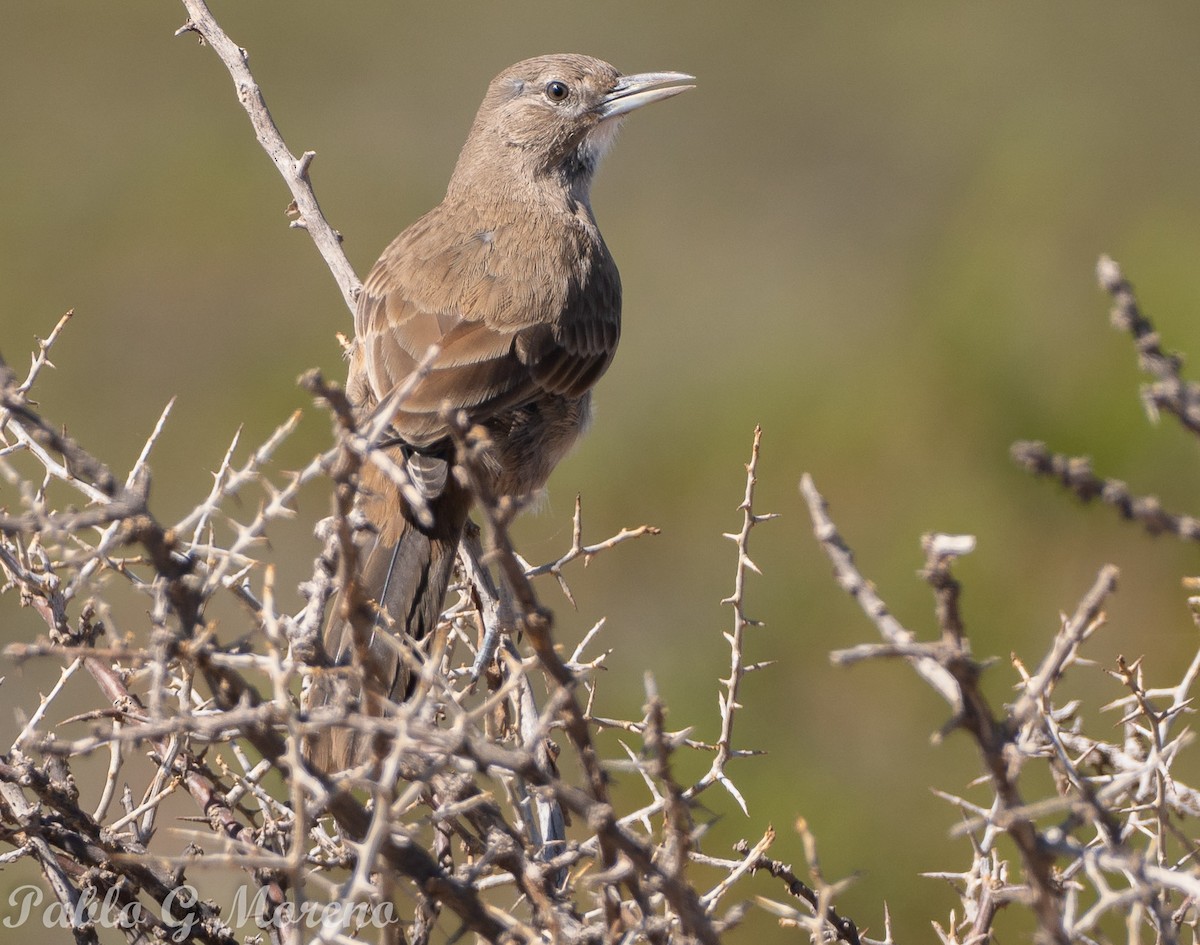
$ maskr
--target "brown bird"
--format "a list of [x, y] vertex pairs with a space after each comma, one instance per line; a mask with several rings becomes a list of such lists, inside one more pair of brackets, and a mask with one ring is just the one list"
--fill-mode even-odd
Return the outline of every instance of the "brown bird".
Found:
[[[460, 410], [489, 434], [491, 487], [497, 495], [525, 496], [539, 489], [590, 422], [590, 390], [612, 362], [620, 334], [621, 284], [615, 263], [597, 227], [590, 204], [590, 183], [625, 114], [690, 88], [683, 73], [659, 72], [622, 76], [611, 64], [583, 55], [552, 55], [525, 60], [503, 71], [488, 87], [441, 204], [406, 229], [384, 252], [362, 285], [347, 387], [351, 401], [364, 418], [410, 377], [432, 344], [439, 347], [431, 366], [392, 417], [388, 448], [429, 502], [432, 525], [422, 524], [391, 481], [370, 463], [363, 468], [358, 501], [374, 531], [360, 553], [359, 584], [376, 605], [358, 634], [369, 639], [360, 696], [362, 710], [377, 714], [406, 697], [410, 686], [408, 665], [383, 634], [404, 632], [414, 642], [435, 631], [473, 496], [450, 472], [455, 458], [446, 416]], [[365, 761], [369, 743], [351, 730], [335, 729], [309, 741], [309, 758], [328, 771]], [[325, 632], [325, 649], [339, 665], [353, 661], [354, 617], [332, 620]], [[316, 681], [309, 704], [323, 705], [335, 698], [337, 683], [325, 676]]]

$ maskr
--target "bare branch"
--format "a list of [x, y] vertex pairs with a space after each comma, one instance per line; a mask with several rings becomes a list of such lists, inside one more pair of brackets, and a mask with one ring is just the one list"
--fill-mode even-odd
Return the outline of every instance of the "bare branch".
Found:
[[[894, 645], [909, 646], [915, 642], [915, 636], [892, 615], [884, 602], [855, 566], [853, 553], [842, 539], [828, 513], [828, 505], [816, 488], [810, 476], [805, 473], [800, 482], [800, 491], [807, 504], [813, 523], [815, 535], [833, 564], [835, 577], [841, 587], [855, 599], [886, 641]], [[931, 656], [917, 655], [910, 658], [914, 668], [937, 693], [951, 705], [954, 716], [958, 717], [963, 710], [961, 694], [952, 676]]]
[[1132, 287], [1115, 261], [1105, 255], [1098, 260], [1096, 271], [1101, 287], [1114, 299], [1110, 317], [1114, 327], [1128, 332], [1134, 341], [1142, 370], [1157, 378], [1156, 382], [1142, 389], [1143, 400], [1150, 418], [1155, 420], [1160, 410], [1165, 410], [1174, 415], [1184, 427], [1200, 436], [1200, 385], [1184, 380], [1181, 375], [1182, 361], [1178, 356], [1164, 352], [1160, 346], [1160, 338], [1139, 307]]
[[290, 152], [271, 116], [264, 97], [250, 69], [248, 52], [234, 43], [220, 27], [203, 0], [182, 0], [190, 18], [175, 34], [195, 33], [215, 52], [233, 79], [241, 103], [251, 121], [256, 137], [282, 176], [293, 196], [292, 210], [298, 218], [291, 224], [308, 232], [334, 278], [350, 311], [354, 312], [361, 284], [341, 247], [341, 236], [326, 221], [309, 180], [309, 170], [315, 154], [308, 151], [299, 159]]
[[1169, 532], [1186, 541], [1200, 541], [1200, 520], [1190, 515], [1170, 513], [1164, 510], [1156, 496], [1134, 496], [1122, 480], [1098, 478], [1092, 470], [1090, 460], [1085, 457], [1072, 457], [1050, 452], [1043, 443], [1032, 441], [1017, 441], [1011, 448], [1012, 459], [1033, 475], [1055, 478], [1085, 503], [1097, 498], [1116, 509], [1123, 518], [1138, 522], [1151, 536]]

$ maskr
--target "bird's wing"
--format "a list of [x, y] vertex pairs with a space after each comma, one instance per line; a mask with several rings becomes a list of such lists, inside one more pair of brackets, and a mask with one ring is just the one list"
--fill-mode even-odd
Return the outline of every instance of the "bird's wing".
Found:
[[442, 417], [443, 406], [464, 410], [477, 422], [546, 393], [582, 397], [608, 368], [619, 338], [620, 284], [602, 243], [603, 258], [591, 260], [584, 245], [566, 270], [551, 264], [530, 266], [528, 248], [517, 254], [506, 245], [515, 235], [502, 227], [448, 226], [444, 215], [434, 211], [412, 226], [392, 244], [368, 276], [359, 299], [356, 320], [362, 367], [375, 400], [382, 400], [414, 371], [433, 343], [440, 347], [429, 371], [402, 404], [392, 424], [402, 438], [416, 446], [428, 446], [449, 434]]

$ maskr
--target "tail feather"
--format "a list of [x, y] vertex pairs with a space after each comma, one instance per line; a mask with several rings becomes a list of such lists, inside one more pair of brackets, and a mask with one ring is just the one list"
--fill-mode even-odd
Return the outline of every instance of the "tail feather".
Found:
[[[324, 706], [338, 699], [358, 699], [360, 711], [370, 715], [383, 715], [411, 694], [413, 682], [410, 666], [392, 637], [403, 637], [414, 644], [436, 631], [470, 504], [470, 493], [449, 476], [442, 494], [430, 502], [433, 524], [421, 527], [388, 484], [371, 482], [371, 486], [388, 492], [370, 491], [364, 483], [364, 509], [374, 528], [359, 551], [358, 583], [365, 606], [345, 615], [342, 594], [334, 601], [323, 639], [328, 656], [340, 667], [355, 666], [356, 640], [361, 641], [361, 672], [322, 674], [315, 679], [309, 693], [309, 708]], [[304, 751], [311, 764], [329, 773], [367, 762], [376, 750], [369, 735], [344, 726], [335, 726], [307, 738]]]

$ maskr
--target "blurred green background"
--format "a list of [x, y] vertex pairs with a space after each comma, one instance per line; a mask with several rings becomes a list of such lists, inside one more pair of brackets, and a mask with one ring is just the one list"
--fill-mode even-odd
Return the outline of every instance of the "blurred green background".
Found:
[[[546, 561], [569, 546], [571, 499], [581, 491], [589, 541], [646, 521], [664, 530], [571, 571], [577, 613], [549, 582], [542, 589], [568, 645], [603, 615], [611, 655], [597, 709], [607, 715], [640, 714], [643, 670], [653, 670], [675, 724], [712, 739], [717, 729], [716, 679], [725, 672], [735, 549], [720, 533], [736, 530], [753, 425], [765, 427], [756, 510], [783, 516], [755, 531], [748, 611], [767, 625], [752, 636], [747, 657], [777, 665], [746, 680], [736, 742], [770, 752], [732, 769], [751, 809], [747, 820], [725, 796], [705, 796], [718, 821], [703, 844], [714, 855], [774, 822], [780, 834], [772, 855], [803, 865], [793, 821], [803, 815], [817, 835], [826, 876], [860, 875], [838, 906], [880, 936], [885, 899], [901, 939], [925, 938], [957, 902], [949, 887], [918, 872], [966, 868], [970, 847], [946, 836], [959, 817], [928, 789], [963, 791], [980, 769], [964, 736], [929, 745], [945, 708], [902, 664], [831, 669], [827, 651], [874, 638], [874, 630], [830, 579], [795, 485], [810, 470], [864, 570], [908, 627], [932, 634], [932, 598], [916, 576], [923, 531], [972, 532], [980, 547], [957, 567], [976, 653], [1001, 657], [987, 681], [997, 702], [1009, 694], [1011, 652], [1032, 663], [1105, 561], [1123, 569], [1109, 624], [1087, 650], [1102, 666], [1146, 653], [1150, 682], [1171, 683], [1197, 645], [1179, 579], [1198, 570], [1195, 549], [1142, 533], [1024, 476], [1006, 458], [1017, 437], [1092, 456], [1099, 470], [1194, 513], [1196, 444], [1169, 422], [1152, 427], [1142, 415], [1132, 345], [1110, 329], [1092, 268], [1101, 251], [1121, 262], [1171, 349], [1200, 352], [1200, 201], [1197, 190], [1200, 7], [1193, 2], [854, 3], [333, 3], [261, 1], [213, 8], [249, 60], [292, 151], [316, 150], [313, 183], [361, 276], [393, 235], [439, 199], [486, 82], [508, 63], [544, 52], [587, 51], [627, 71], [682, 70], [698, 75], [698, 90], [632, 117], [594, 192], [594, 207], [626, 285], [623, 349], [599, 389], [597, 422], [587, 441], [554, 475], [548, 510], [522, 523], [522, 553]], [[124, 474], [169, 396], [179, 401], [153, 458], [156, 512], [172, 522], [204, 495], [233, 430], [245, 424], [242, 456], [298, 406], [306, 418], [279, 461], [295, 469], [328, 443], [328, 423], [293, 383], [309, 366], [343, 376], [335, 335], [351, 319], [306, 234], [286, 227], [287, 191], [255, 141], [223, 66], [191, 37], [172, 37], [185, 12], [174, 3], [43, 3], [0, 6], [0, 353], [17, 367], [66, 308], [78, 311], [36, 393], [45, 413]], [[274, 533], [285, 593], [306, 572], [327, 498], [320, 488], [303, 495], [296, 522]], [[6, 669], [5, 704], [25, 707], [56, 669]], [[27, 639], [42, 628], [9, 594], [0, 599], [3, 640]], [[1093, 708], [1121, 694], [1102, 670], [1078, 668], [1072, 683]], [[796, 938], [759, 914], [730, 940]], [[681, 777], [697, 774], [709, 759], [680, 759]]]

